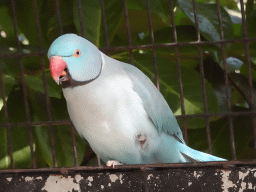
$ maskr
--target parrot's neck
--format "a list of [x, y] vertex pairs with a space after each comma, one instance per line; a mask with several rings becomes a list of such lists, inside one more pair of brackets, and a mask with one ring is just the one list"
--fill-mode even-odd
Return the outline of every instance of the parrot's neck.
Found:
[[70, 74], [68, 72], [69, 80], [67, 81], [63, 81], [62, 84], [62, 88], [64, 89], [70, 87], [81, 86], [85, 85], [97, 79], [101, 74], [103, 68], [105, 64], [104, 61], [103, 57], [105, 56], [107, 55], [105, 55], [101, 52], [100, 51], [102, 59], [101, 68], [99, 74], [94, 78], [87, 81], [78, 81], [74, 80]]

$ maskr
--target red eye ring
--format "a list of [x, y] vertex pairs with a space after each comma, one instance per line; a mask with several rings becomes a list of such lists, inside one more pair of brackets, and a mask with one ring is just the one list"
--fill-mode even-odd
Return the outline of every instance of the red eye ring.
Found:
[[81, 53], [82, 52], [78, 49], [76, 49], [73, 55], [75, 57], [80, 57]]

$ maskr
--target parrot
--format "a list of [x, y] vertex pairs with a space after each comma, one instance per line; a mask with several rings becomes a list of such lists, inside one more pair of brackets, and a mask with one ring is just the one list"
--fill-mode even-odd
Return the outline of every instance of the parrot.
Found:
[[186, 145], [181, 130], [173, 113], [163, 96], [150, 79], [144, 73], [134, 66], [114, 59], [101, 52], [95, 45], [83, 37], [71, 33], [62, 35], [53, 41], [48, 51], [49, 66], [51, 75], [54, 81], [62, 87], [63, 94], [66, 101], [68, 113], [73, 124], [80, 136], [87, 141], [94, 152], [109, 166], [124, 164], [149, 164], [172, 163], [199, 162], [212, 161], [226, 161], [226, 159], [221, 158], [202, 152], [193, 149]]

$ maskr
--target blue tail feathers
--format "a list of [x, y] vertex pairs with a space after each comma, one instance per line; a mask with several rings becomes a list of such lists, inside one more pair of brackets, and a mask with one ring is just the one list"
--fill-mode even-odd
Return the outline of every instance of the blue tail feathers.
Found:
[[206, 153], [195, 150], [191, 148], [184, 144], [181, 144], [180, 151], [181, 155], [186, 159], [186, 162], [197, 162], [214, 161], [227, 161], [226, 159], [220, 158]]

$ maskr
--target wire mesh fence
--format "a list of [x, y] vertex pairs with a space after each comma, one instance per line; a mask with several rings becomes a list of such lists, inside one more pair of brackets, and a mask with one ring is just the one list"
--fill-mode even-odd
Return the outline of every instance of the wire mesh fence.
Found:
[[[223, 2], [218, 0], [213, 4], [204, 4], [196, 1], [170, 0], [155, 1], [151, 0], [131, 1], [81, 1], [28, 1], [20, 2], [13, 0], [3, 2], [1, 6], [2, 14], [6, 14], [6, 24], [2, 18], [0, 24], [1, 35], [0, 72], [1, 96], [2, 105], [1, 112], [1, 132], [3, 151], [0, 157], [0, 168], [33, 168], [69, 166], [78, 166], [89, 158], [90, 149], [81, 141], [67, 115], [66, 106], [60, 90], [49, 77], [49, 69], [46, 54], [50, 44], [58, 36], [67, 33], [77, 33], [93, 42], [105, 53], [117, 59], [128, 62], [138, 67], [149, 76], [165, 97], [179, 122], [185, 141], [200, 150], [219, 155], [230, 160], [254, 159], [256, 153], [255, 126], [254, 84], [256, 79], [254, 55], [254, 50], [256, 37], [254, 27], [254, 10], [248, 7], [255, 5], [253, 1], [233, 2], [238, 16], [231, 16]], [[146, 25], [143, 29], [138, 26], [142, 24]], [[66, 149], [66, 140], [70, 147]], [[235, 6], [240, 5], [240, 10]], [[26, 38], [22, 39], [22, 33]]]

